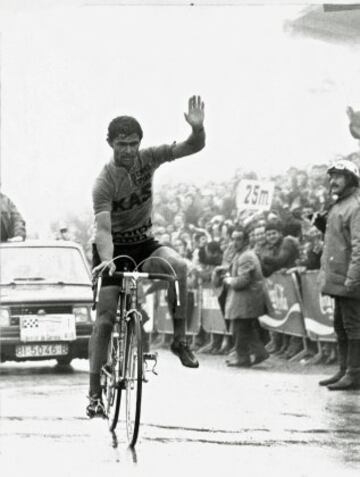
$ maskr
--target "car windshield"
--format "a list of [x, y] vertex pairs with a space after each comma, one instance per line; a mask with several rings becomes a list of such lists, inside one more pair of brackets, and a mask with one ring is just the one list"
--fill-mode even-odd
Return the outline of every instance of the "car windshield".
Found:
[[12, 283], [25, 284], [30, 282], [41, 283], [55, 283], [90, 284], [90, 280], [87, 269], [82, 256], [79, 250], [75, 248], [47, 247], [15, 247], [13, 248], [3, 247], [0, 253], [1, 267], [0, 284], [7, 284]]

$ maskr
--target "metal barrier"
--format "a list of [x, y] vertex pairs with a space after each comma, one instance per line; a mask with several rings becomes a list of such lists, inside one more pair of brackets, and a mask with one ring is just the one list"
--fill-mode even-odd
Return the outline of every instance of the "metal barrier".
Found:
[[268, 313], [259, 318], [260, 323], [264, 328], [294, 336], [303, 337], [307, 337], [302, 310], [301, 296], [295, 273], [288, 274], [276, 272], [265, 280], [265, 291], [268, 297], [267, 303], [268, 305]]
[[[299, 275], [295, 273], [275, 273], [265, 280], [265, 290], [267, 297], [267, 313], [259, 318], [261, 326], [269, 330], [303, 338], [309, 338], [314, 341], [336, 342], [336, 338], [333, 328], [333, 301], [330, 297], [321, 295], [317, 280], [318, 271], [309, 271]], [[208, 333], [228, 334], [227, 324], [221, 312], [217, 296], [215, 291], [210, 284], [200, 284], [199, 288], [189, 291], [188, 300], [187, 331], [191, 336], [199, 333], [201, 327]], [[151, 319], [146, 324], [147, 330], [155, 329], [160, 333], [173, 334], [173, 324], [168, 308], [166, 297], [166, 290], [160, 290], [155, 293], [152, 300], [148, 297], [144, 306]]]
[[302, 305], [305, 327], [309, 338], [315, 341], [319, 341], [336, 342], [336, 337], [333, 326], [334, 316], [334, 300], [330, 297], [321, 294], [318, 283], [318, 271], [308, 271], [300, 276], [302, 299]]
[[225, 320], [220, 310], [218, 299], [214, 289], [210, 284], [202, 284], [199, 288], [201, 299], [201, 324], [203, 328], [206, 332], [219, 334], [223, 334], [227, 332], [227, 328]]

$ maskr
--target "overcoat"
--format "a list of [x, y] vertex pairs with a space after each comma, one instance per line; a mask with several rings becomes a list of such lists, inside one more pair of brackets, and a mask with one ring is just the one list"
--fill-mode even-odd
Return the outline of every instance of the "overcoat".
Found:
[[[227, 290], [225, 309], [225, 318], [230, 320], [237, 319], [256, 318], [264, 314], [265, 303], [264, 288], [264, 279], [261, 270], [261, 266], [258, 257], [252, 250], [245, 248], [234, 256], [230, 269], [231, 280]], [[220, 286], [221, 280], [215, 272], [213, 275], [213, 286]]]
[[360, 300], [360, 192], [359, 188], [352, 188], [346, 195], [339, 198], [332, 207], [329, 212], [326, 227], [324, 241], [324, 249], [321, 259], [320, 282], [322, 293], [333, 296], [339, 296], [356, 298]]

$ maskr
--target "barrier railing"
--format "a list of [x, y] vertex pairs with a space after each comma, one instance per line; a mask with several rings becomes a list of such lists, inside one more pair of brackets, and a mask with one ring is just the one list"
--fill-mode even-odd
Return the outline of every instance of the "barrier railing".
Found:
[[[319, 271], [308, 271], [300, 275], [294, 272], [290, 273], [275, 273], [265, 280], [265, 287], [267, 299], [267, 313], [259, 318], [261, 326], [269, 330], [318, 341], [335, 342], [336, 338], [333, 329], [333, 300], [329, 297], [321, 295], [317, 280]], [[202, 327], [206, 332], [220, 334], [228, 333], [226, 322], [221, 312], [215, 291], [209, 283], [200, 284], [198, 288], [188, 291], [187, 334], [192, 335], [197, 335]], [[146, 324], [147, 330], [155, 329], [160, 333], [173, 334], [173, 325], [168, 309], [165, 289], [155, 292], [152, 302], [148, 295], [144, 306], [151, 319]]]
[[318, 271], [309, 271], [300, 275], [300, 279], [302, 296], [302, 305], [305, 327], [309, 338], [315, 341], [336, 341], [336, 337], [333, 326], [334, 316], [334, 301], [331, 297], [321, 294], [318, 285]]
[[219, 334], [223, 334], [227, 332], [227, 328], [225, 320], [220, 310], [219, 305], [218, 298], [213, 287], [208, 283], [200, 285], [199, 290], [201, 298], [201, 324], [203, 328], [206, 332]]
[[302, 337], [307, 337], [302, 310], [301, 296], [295, 273], [288, 274], [276, 272], [264, 281], [267, 295], [267, 313], [259, 318], [260, 324], [267, 329], [284, 333], [290, 335]]

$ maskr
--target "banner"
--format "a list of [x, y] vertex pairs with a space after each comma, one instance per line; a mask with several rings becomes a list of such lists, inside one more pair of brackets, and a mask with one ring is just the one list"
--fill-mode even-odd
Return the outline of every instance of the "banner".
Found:
[[265, 280], [267, 295], [268, 293], [268, 314], [261, 316], [259, 320], [262, 326], [272, 331], [276, 331], [295, 336], [306, 337], [306, 332], [302, 313], [301, 300], [295, 274], [284, 274], [276, 272]]
[[270, 210], [274, 191], [274, 183], [271, 181], [242, 180], [241, 180], [239, 181], [236, 192], [236, 204], [238, 211], [245, 210], [250, 210], [256, 212]]
[[217, 296], [214, 289], [210, 285], [206, 285], [199, 289], [201, 294], [201, 318], [202, 326], [206, 332], [221, 334], [227, 333], [227, 330], [225, 320], [221, 312]]
[[306, 273], [301, 275], [301, 285], [303, 300], [303, 311], [305, 326], [309, 337], [314, 340], [327, 341], [336, 341], [333, 324], [334, 318], [334, 301], [330, 296], [321, 295], [318, 283], [318, 271], [307, 271]]

